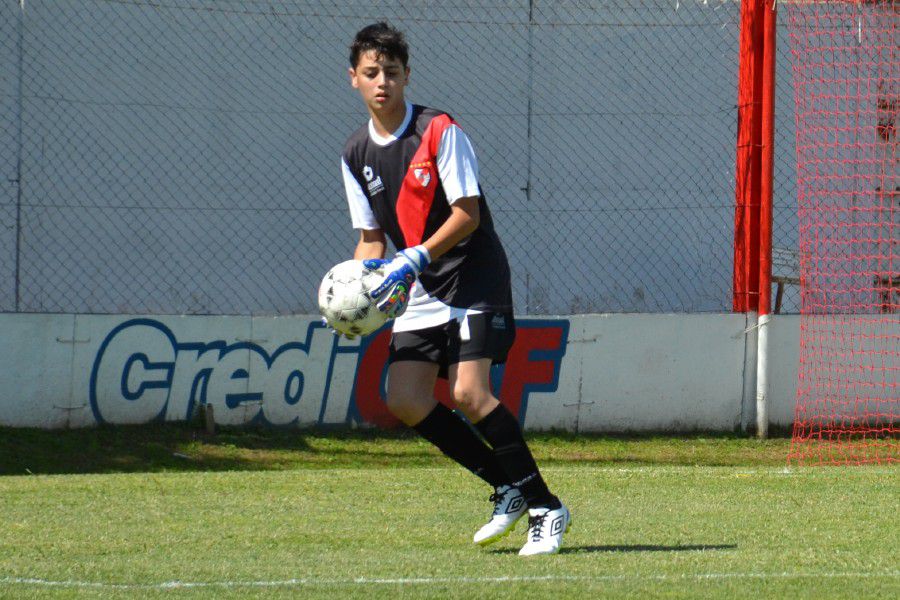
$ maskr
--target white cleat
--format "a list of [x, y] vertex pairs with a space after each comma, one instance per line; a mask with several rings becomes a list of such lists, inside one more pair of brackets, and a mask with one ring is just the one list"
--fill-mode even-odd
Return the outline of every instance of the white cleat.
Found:
[[473, 540], [476, 544], [485, 546], [495, 542], [507, 535], [513, 530], [517, 522], [527, 512], [527, 505], [521, 493], [517, 488], [509, 486], [496, 487], [495, 493], [491, 495], [490, 499], [494, 504], [494, 509], [490, 521], [475, 533]]
[[563, 534], [569, 531], [572, 521], [572, 516], [569, 510], [564, 505], [557, 509], [551, 509], [544, 507], [529, 509], [528, 533], [527, 541], [518, 554], [524, 556], [543, 554], [553, 554], [558, 552], [562, 543]]

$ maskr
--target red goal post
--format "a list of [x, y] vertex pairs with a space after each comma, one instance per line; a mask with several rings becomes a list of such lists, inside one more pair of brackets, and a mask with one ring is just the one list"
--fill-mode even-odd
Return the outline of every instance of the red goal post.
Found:
[[887, 463], [900, 463], [900, 268], [900, 159], [898, 140], [900, 100], [900, 0], [868, 1], [781, 1], [778, 5], [786, 12], [793, 66], [796, 108], [801, 294], [800, 371], [790, 461], [799, 465]]

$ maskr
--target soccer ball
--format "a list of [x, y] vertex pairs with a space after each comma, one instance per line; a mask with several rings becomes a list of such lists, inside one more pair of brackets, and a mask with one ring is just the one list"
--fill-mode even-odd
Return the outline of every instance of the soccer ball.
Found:
[[352, 335], [364, 335], [376, 330], [386, 322], [387, 316], [377, 308], [376, 303], [368, 294], [370, 290], [377, 286], [384, 277], [384, 268], [372, 270], [365, 268], [361, 260], [349, 260], [334, 266], [324, 277], [318, 290], [318, 301], [320, 312], [334, 329], [340, 333]]

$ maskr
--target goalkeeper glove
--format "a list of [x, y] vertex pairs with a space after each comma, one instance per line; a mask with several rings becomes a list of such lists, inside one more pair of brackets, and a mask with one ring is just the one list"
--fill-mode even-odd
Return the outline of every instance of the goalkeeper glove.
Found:
[[372, 271], [377, 270], [383, 267], [391, 262], [391, 261], [384, 259], [363, 259], [363, 266], [367, 269]]
[[[370, 296], [377, 300], [377, 307], [391, 319], [398, 317], [404, 313], [408, 304], [410, 291], [417, 278], [431, 261], [429, 251], [422, 245], [405, 249], [397, 253], [393, 260], [384, 266], [386, 274], [381, 283], [370, 292]], [[370, 267], [366, 264], [367, 268], [377, 268], [381, 265]], [[364, 263], [370, 263], [375, 261], [364, 261]]]

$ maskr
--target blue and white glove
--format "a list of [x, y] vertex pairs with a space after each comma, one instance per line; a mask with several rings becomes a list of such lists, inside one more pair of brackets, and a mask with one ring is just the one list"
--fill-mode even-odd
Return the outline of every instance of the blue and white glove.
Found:
[[386, 274], [381, 283], [370, 292], [370, 296], [377, 300], [377, 308], [391, 319], [398, 317], [404, 313], [409, 301], [410, 291], [415, 281], [431, 260], [429, 252], [422, 244], [399, 251], [389, 263], [380, 259], [372, 259], [363, 261], [366, 268], [375, 269], [384, 266]]
[[363, 264], [366, 269], [371, 270], [377, 270], [383, 267], [391, 262], [391, 261], [384, 259], [363, 259]]

